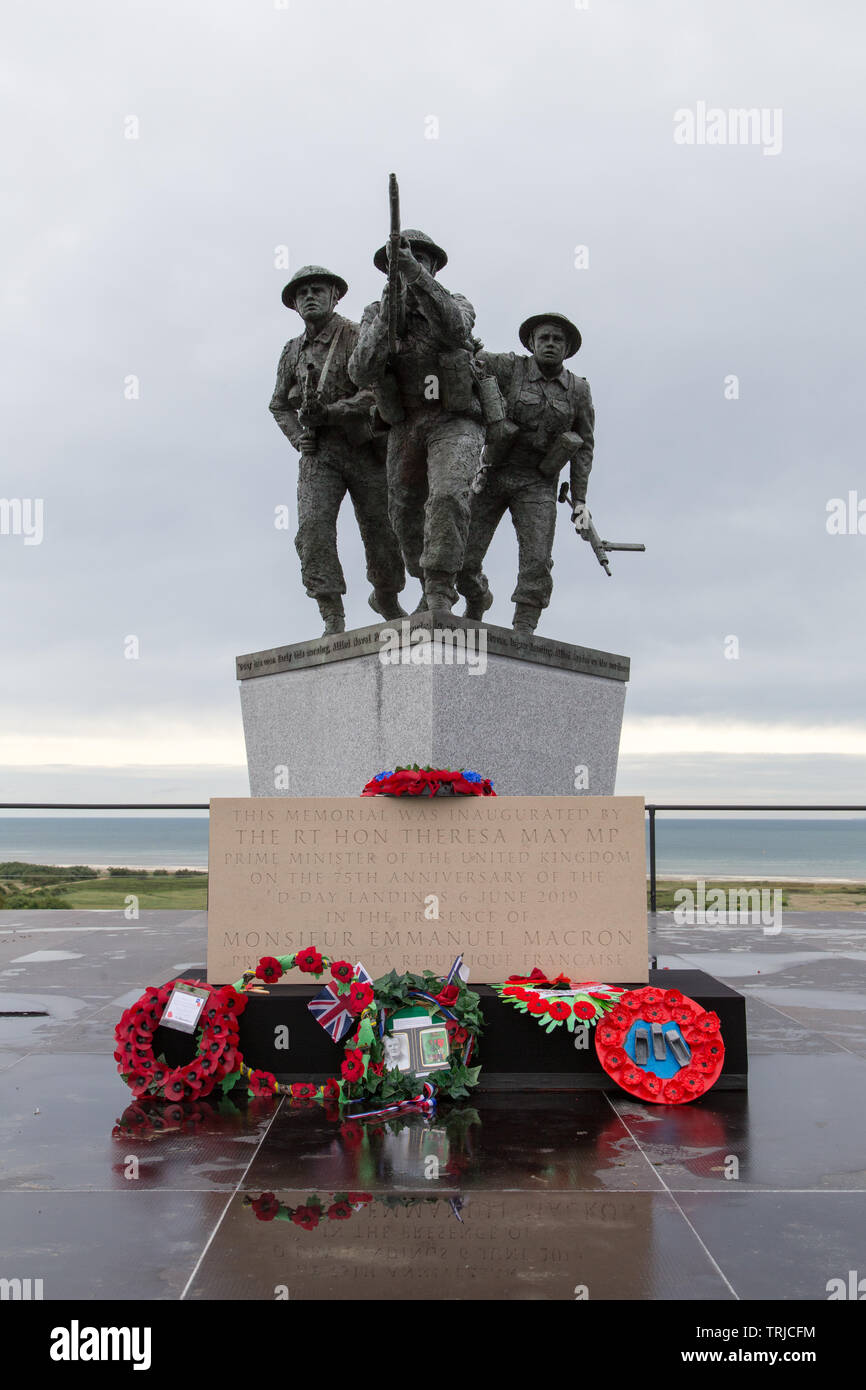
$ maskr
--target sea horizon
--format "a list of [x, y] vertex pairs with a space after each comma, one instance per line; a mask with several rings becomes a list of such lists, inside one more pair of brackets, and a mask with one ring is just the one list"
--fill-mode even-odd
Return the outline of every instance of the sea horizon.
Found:
[[[866, 882], [866, 817], [843, 817], [830, 819], [683, 817], [659, 815], [656, 820], [657, 877], [784, 878], [794, 881]], [[86, 865], [96, 868], [125, 867], [132, 869], [208, 869], [208, 816], [151, 815], [147, 816], [0, 816], [0, 862], [40, 863], [63, 867]]]

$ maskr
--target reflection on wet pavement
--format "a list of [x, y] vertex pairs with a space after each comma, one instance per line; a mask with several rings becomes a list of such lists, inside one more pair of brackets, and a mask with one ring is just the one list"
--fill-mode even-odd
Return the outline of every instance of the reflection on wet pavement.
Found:
[[45, 1298], [375, 1298], [634, 1299], [826, 1298], [826, 1281], [862, 1267], [866, 1225], [866, 916], [802, 913], [776, 937], [747, 926], [688, 927], [660, 913], [650, 927], [660, 966], [704, 968], [746, 994], [749, 1031], [750, 1090], [713, 1092], [689, 1106], [649, 1106], [617, 1093], [482, 1093], [431, 1118], [338, 1123], [314, 1105], [206, 1100], [190, 1105], [135, 1103], [115, 1072], [113, 1029], [123, 1005], [204, 955], [205, 915], [146, 911], [132, 929], [120, 913], [31, 912], [27, 918], [0, 913], [2, 1012], [32, 1015], [0, 1018], [0, 1276], [43, 1278]]

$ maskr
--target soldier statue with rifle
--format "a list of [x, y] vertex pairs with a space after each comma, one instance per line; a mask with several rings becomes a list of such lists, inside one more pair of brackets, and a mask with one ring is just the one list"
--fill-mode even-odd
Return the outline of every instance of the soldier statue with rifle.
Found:
[[379, 416], [389, 426], [387, 449], [388, 501], [390, 520], [398, 537], [407, 571], [422, 581], [423, 592], [416, 611], [448, 616], [457, 597], [455, 581], [462, 567], [470, 520], [471, 484], [477, 471], [484, 434], [481, 409], [472, 368], [474, 311], [467, 299], [444, 288], [435, 277], [447, 262], [446, 252], [421, 230], [400, 231], [397, 180], [391, 175], [391, 233], [389, 242], [375, 253], [374, 265], [389, 276], [382, 298], [365, 309], [357, 344], [349, 361], [349, 375], [358, 387], [373, 389]]
[[335, 312], [335, 306], [349, 288], [343, 278], [320, 266], [307, 265], [296, 272], [282, 291], [283, 304], [299, 312], [306, 331], [286, 344], [280, 358], [270, 410], [282, 431], [300, 454], [298, 480], [298, 530], [295, 542], [307, 595], [317, 600], [327, 635], [345, 631], [343, 601], [346, 585], [337, 550], [337, 516], [346, 491], [351, 497], [366, 555], [368, 581], [374, 586], [368, 603], [382, 617], [391, 620], [406, 616], [397, 596], [405, 585], [405, 572], [397, 540], [388, 520], [387, 484], [382, 451], [372, 429], [373, 396], [369, 390], [358, 390], [348, 375], [347, 362], [358, 340], [358, 325]]
[[518, 538], [519, 559], [517, 584], [513, 594], [515, 632], [531, 636], [552, 593], [552, 557], [560, 470], [571, 463], [571, 491], [576, 503], [585, 502], [587, 481], [592, 464], [594, 437], [594, 411], [588, 383], [565, 368], [564, 361], [578, 352], [582, 337], [574, 324], [560, 313], [534, 314], [521, 325], [518, 336], [531, 355], [480, 352], [476, 358], [480, 370], [494, 377], [503, 398], [504, 416], [512, 429], [496, 438], [488, 434], [482, 465], [474, 484], [469, 539], [457, 589], [467, 598], [465, 616], [479, 621], [494, 601], [481, 565], [503, 514], [509, 510]]

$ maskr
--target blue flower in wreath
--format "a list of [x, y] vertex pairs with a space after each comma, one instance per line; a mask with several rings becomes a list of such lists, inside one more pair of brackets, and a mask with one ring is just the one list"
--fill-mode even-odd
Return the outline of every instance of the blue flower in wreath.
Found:
[[378, 774], [376, 774], [373, 780], [379, 782], [380, 782], [394, 775], [392, 771], [383, 771]]
[[465, 781], [472, 783], [480, 783], [484, 779], [476, 772], [465, 769], [462, 775]]

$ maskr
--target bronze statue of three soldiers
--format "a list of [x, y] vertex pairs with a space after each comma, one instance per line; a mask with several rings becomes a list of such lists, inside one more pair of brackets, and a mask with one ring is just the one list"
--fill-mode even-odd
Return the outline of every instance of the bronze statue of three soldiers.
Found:
[[408, 573], [421, 581], [423, 591], [415, 610], [446, 621], [460, 593], [466, 598], [464, 617], [480, 621], [493, 601], [482, 563], [501, 518], [508, 509], [519, 540], [518, 580], [513, 595], [515, 633], [531, 636], [550, 598], [557, 496], [566, 501], [567, 483], [559, 490], [559, 473], [569, 463], [571, 516], [607, 571], [606, 550], [624, 548], [599, 540], [586, 510], [586, 488], [593, 457], [594, 414], [589, 385], [563, 365], [581, 348], [581, 334], [561, 312], [536, 313], [519, 326], [519, 337], [528, 355], [486, 352], [473, 334], [476, 313], [467, 298], [446, 289], [436, 277], [448, 261], [445, 251], [421, 230], [400, 231], [392, 175], [392, 237], [372, 258], [389, 281], [381, 298], [367, 307], [358, 326], [335, 311], [348, 286], [337, 273], [311, 264], [297, 271], [283, 290], [283, 303], [302, 316], [305, 331], [283, 348], [270, 411], [299, 454], [297, 549], [307, 594], [317, 600], [327, 634], [343, 632], [345, 581], [336, 545], [337, 513], [347, 491], [351, 497], [365, 550], [372, 608], [387, 621], [407, 616], [398, 599]]

